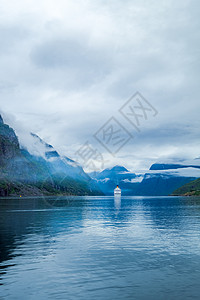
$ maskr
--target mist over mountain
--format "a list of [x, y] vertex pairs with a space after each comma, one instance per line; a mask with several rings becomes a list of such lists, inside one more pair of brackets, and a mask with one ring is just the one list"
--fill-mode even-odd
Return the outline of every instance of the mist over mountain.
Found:
[[0, 114], [0, 196], [19, 195], [39, 195], [43, 194], [48, 195], [54, 194], [81, 195], [99, 195], [103, 193], [107, 195], [113, 195], [114, 188], [119, 185], [122, 190], [123, 195], [169, 195], [182, 186], [200, 177], [200, 165], [198, 159], [184, 162], [162, 163], [161, 162], [152, 164], [148, 171], [141, 173], [135, 173], [122, 166], [118, 165], [104, 170], [100, 172], [86, 174], [81, 166], [73, 160], [66, 156], [60, 155], [58, 151], [51, 145], [42, 140], [37, 134], [25, 132], [21, 143], [14, 130], [10, 126], [6, 125]]
[[143, 178], [142, 176], [138, 176], [134, 173], [130, 172], [129, 170], [122, 166], [117, 165], [112, 168], [110, 168], [106, 169], [101, 172], [95, 174], [89, 173], [91, 177], [95, 179], [100, 189], [107, 195], [113, 195], [113, 191], [117, 184], [118, 185], [119, 185], [122, 190], [124, 195], [133, 195], [136, 193], [136, 189], [138, 184]]
[[47, 195], [54, 194], [90, 195], [97, 194], [102, 194], [90, 177], [83, 171], [82, 167], [69, 158], [60, 156], [58, 152], [50, 145], [44, 142], [41, 138], [30, 132], [30, 140], [32, 140], [32, 153], [28, 152], [29, 144], [27, 148], [23, 147], [20, 147], [19, 141], [13, 129], [4, 123], [2, 118], [0, 115], [0, 196], [19, 195], [39, 195], [43, 194]]
[[122, 195], [159, 196], [170, 195], [173, 191], [177, 189], [183, 185], [199, 177], [200, 177], [200, 166], [192, 164], [191, 165], [169, 164], [153, 164], [147, 172], [143, 174], [136, 174], [131, 172], [125, 168], [121, 166], [116, 166], [110, 169], [106, 169], [101, 172], [97, 173], [90, 173], [90, 176], [95, 179], [100, 189], [107, 195], [113, 195], [113, 191], [117, 184], [122, 190]]

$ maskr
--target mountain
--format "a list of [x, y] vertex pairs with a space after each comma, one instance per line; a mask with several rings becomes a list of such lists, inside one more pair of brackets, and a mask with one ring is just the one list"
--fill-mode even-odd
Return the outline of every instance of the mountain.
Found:
[[186, 184], [175, 190], [172, 194], [173, 195], [184, 195], [188, 196], [191, 195], [200, 196], [200, 178], [197, 179]]
[[124, 174], [129, 172], [125, 167], [121, 166], [117, 166], [119, 165], [115, 166], [114, 167], [109, 169], [110, 168], [103, 170], [104, 171], [98, 173], [96, 176], [97, 179], [100, 179], [109, 178], [116, 182], [119, 180], [123, 179], [124, 178]]
[[200, 167], [198, 159], [185, 163], [154, 163], [146, 173], [136, 174], [122, 166], [118, 166], [95, 173], [86, 174], [80, 165], [66, 156], [60, 155], [53, 146], [43, 141], [40, 137], [31, 132], [28, 137], [26, 147], [20, 145], [19, 141], [13, 129], [4, 123], [0, 115], [0, 196], [19, 195], [39, 195], [43, 194], [48, 195], [54, 194], [91, 195], [103, 195], [101, 194], [112, 195], [114, 189], [118, 184], [122, 190], [122, 195], [145, 195], [154, 196], [169, 195], [182, 186], [200, 177]]
[[164, 173], [155, 173], [157, 174], [151, 173], [146, 173], [142, 181], [137, 190], [137, 195], [141, 195], [141, 196], [145, 195], [150, 196], [163, 196], [170, 195], [174, 190], [183, 185], [197, 178], [195, 177], [190, 177], [178, 175], [174, 173], [162, 174]]
[[185, 184], [194, 180], [200, 176], [200, 170], [198, 165], [190, 164], [186, 165], [172, 164], [154, 164], [150, 167], [149, 171], [144, 174], [136, 174], [129, 171], [125, 168], [121, 166], [116, 166], [113, 168], [104, 170], [100, 173], [94, 174], [90, 174], [96, 181], [100, 189], [107, 195], [113, 195], [113, 191], [116, 185], [118, 184], [122, 190], [122, 194], [125, 195], [153, 196], [162, 196], [169, 195], [175, 190]]
[[[31, 133], [32, 141], [33, 144], [37, 146], [35, 147], [40, 150], [40, 156], [38, 157], [43, 157], [45, 162], [48, 166], [49, 171], [53, 174], [62, 174], [62, 173], [66, 174], [70, 177], [76, 179], [83, 179], [88, 181], [92, 180], [91, 179], [84, 171], [80, 165], [79, 165], [74, 161], [65, 156], [61, 156], [54, 148], [52, 145], [48, 144], [41, 139], [40, 137], [35, 134]], [[34, 159], [37, 159], [37, 156], [34, 156]]]
[[46, 143], [35, 134], [29, 134], [34, 147], [35, 147], [33, 153], [24, 148], [21, 148], [17, 137], [13, 129], [4, 123], [2, 118], [0, 115], [0, 196], [19, 195], [39, 195], [43, 194], [48, 195], [54, 194], [81, 195], [97, 195], [102, 193], [91, 178], [84, 172], [82, 168], [69, 158], [60, 156], [56, 150], [50, 145]]
[[147, 173], [145, 174], [138, 191], [138, 194], [143, 195], [153, 195], [162, 196], [169, 195], [175, 190], [187, 183], [194, 180], [200, 176], [200, 169], [199, 171], [200, 166], [196, 164], [170, 164], [158, 163], [152, 165]]
[[94, 179], [95, 179], [100, 189], [107, 195], [113, 195], [114, 188], [115, 188], [118, 184], [123, 191], [123, 194], [127, 195], [131, 195], [136, 192], [135, 191], [137, 188], [138, 182], [142, 180], [140, 176], [136, 176], [136, 174], [130, 172], [129, 170], [122, 166], [117, 165], [112, 168], [103, 170], [102, 172], [96, 173], [90, 173], [89, 175]]

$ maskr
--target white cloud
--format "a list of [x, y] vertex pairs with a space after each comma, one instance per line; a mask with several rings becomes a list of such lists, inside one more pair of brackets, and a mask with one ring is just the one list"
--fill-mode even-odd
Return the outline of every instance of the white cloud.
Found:
[[137, 176], [139, 177], [133, 178], [131, 180], [127, 179], [121, 180], [124, 181], [126, 183], [138, 183], [142, 182], [142, 181], [144, 177], [141, 175]]
[[[172, 169], [168, 170], [148, 170], [148, 176], [147, 174], [145, 178], [152, 178], [152, 177], [157, 175], [158, 174], [162, 176], [162, 174], [164, 178], [170, 176], [170, 177], [173, 176], [178, 177], [176, 176], [187, 177], [194, 177], [199, 178], [200, 176], [200, 170], [199, 168], [195, 168], [189, 167], [187, 168]], [[144, 172], [143, 174], [146, 172], [144, 170]], [[142, 177], [142, 174], [140, 174], [141, 175]]]

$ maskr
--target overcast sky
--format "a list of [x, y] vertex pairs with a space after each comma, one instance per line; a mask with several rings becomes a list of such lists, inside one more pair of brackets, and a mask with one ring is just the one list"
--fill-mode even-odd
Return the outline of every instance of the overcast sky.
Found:
[[[199, 18], [200, 2], [196, 0], [160, 0], [117, 0], [113, 1], [93, 0], [45, 0], [21, 0], [15, 1], [1, 0], [0, 5], [0, 95], [1, 103], [0, 108], [6, 121], [16, 128], [17, 133], [24, 143], [22, 128], [36, 133], [47, 142], [51, 144], [62, 153], [77, 160], [76, 152], [86, 141], [103, 155], [105, 161], [103, 167], [109, 167], [116, 164], [122, 164], [134, 171], [147, 168], [155, 161], [180, 161], [200, 156], [200, 125], [199, 42]], [[114, 156], [98, 142], [94, 135], [113, 116], [132, 137]], [[158, 113], [149, 112], [147, 119], [140, 117], [140, 132], [118, 111], [138, 90]]]

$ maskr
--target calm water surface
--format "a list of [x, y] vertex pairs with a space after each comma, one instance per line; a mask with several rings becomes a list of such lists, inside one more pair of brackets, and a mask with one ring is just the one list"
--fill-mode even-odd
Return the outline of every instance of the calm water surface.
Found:
[[43, 299], [85, 299], [146, 299], [150, 300], [175, 299], [200, 299], [200, 198], [172, 197], [125, 197], [114, 199], [114, 197], [71, 197], [51, 198], [35, 199], [31, 198], [21, 199], [0, 199], [0, 300], [18, 299], [22, 300]]

